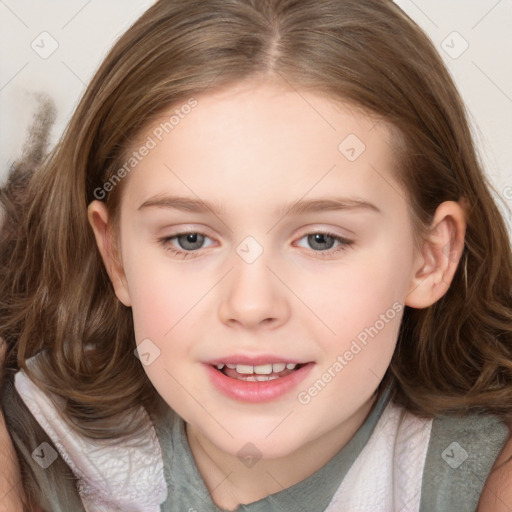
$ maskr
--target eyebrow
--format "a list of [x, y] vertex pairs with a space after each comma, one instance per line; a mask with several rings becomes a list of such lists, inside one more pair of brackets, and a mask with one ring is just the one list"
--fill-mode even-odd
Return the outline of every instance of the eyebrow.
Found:
[[[280, 208], [276, 211], [276, 215], [280, 217], [288, 215], [296, 215], [326, 211], [347, 210], [364, 210], [382, 213], [382, 211], [374, 204], [359, 198], [338, 198], [334, 197], [314, 200], [301, 200], [291, 203]], [[174, 209], [187, 212], [198, 213], [206, 213], [210, 212], [221, 217], [225, 212], [225, 208], [218, 205], [197, 199], [187, 197], [175, 196], [164, 196], [158, 195], [147, 200], [139, 206], [139, 210], [151, 207]]]

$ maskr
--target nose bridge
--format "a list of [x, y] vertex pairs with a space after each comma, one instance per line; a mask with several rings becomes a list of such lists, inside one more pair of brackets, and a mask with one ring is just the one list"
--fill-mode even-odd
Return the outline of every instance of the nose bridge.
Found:
[[253, 237], [246, 237], [236, 248], [232, 258], [233, 270], [227, 280], [219, 308], [219, 316], [223, 322], [243, 324], [247, 327], [254, 327], [260, 324], [267, 323], [279, 324], [286, 320], [289, 314], [289, 309], [285, 289], [268, 267], [271, 265], [268, 259], [269, 252]]

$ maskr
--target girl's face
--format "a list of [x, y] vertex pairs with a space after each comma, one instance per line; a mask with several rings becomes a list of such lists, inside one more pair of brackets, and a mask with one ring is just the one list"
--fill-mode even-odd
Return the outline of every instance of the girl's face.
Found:
[[[225, 453], [237, 455], [250, 448], [263, 457], [280, 457], [363, 421], [371, 406], [372, 397], [390, 362], [394, 350], [404, 305], [418, 284], [417, 274], [423, 260], [414, 247], [412, 226], [405, 192], [394, 178], [396, 162], [389, 129], [384, 124], [320, 96], [296, 91], [269, 82], [235, 87], [196, 97], [192, 108], [175, 107], [144, 134], [136, 148], [137, 165], [125, 179], [120, 212], [119, 242], [121, 267], [110, 269], [117, 295], [133, 312], [136, 338], [142, 363], [155, 388], [171, 407], [186, 420], [192, 430]], [[298, 368], [266, 382], [256, 381], [271, 372], [275, 378], [285, 363], [299, 364]], [[215, 368], [216, 363], [242, 364], [225, 375]]]

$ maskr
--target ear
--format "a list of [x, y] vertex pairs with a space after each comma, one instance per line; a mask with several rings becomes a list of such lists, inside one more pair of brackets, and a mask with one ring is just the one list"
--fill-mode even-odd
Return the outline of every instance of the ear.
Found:
[[112, 283], [116, 295], [121, 302], [127, 307], [131, 306], [131, 301], [126, 278], [119, 255], [119, 252], [114, 243], [113, 231], [112, 226], [109, 222], [109, 214], [105, 204], [101, 201], [95, 200], [90, 203], [88, 207], [88, 219], [93, 229], [97, 245], [106, 269]]
[[419, 309], [428, 307], [441, 298], [449, 288], [464, 250], [464, 240], [466, 228], [466, 216], [463, 206], [457, 202], [448, 201], [442, 203], [437, 209], [430, 228], [416, 257], [415, 270], [405, 301], [405, 305]]

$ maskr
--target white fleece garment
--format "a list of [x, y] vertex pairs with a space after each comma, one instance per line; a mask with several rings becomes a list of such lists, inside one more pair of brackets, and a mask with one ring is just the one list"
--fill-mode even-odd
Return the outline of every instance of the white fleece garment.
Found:
[[[160, 512], [160, 506], [167, 498], [167, 486], [164, 478], [161, 448], [154, 428], [148, 419], [148, 431], [137, 440], [115, 444], [111, 441], [91, 441], [71, 431], [48, 398], [22, 371], [15, 376], [16, 389], [28, 408], [55, 445], [60, 455], [79, 480], [79, 492], [87, 512]], [[385, 408], [369, 440], [341, 483], [325, 512], [419, 512], [420, 507], [422, 478], [433, 421], [420, 418], [389, 402]], [[141, 409], [140, 414], [147, 414]]]

